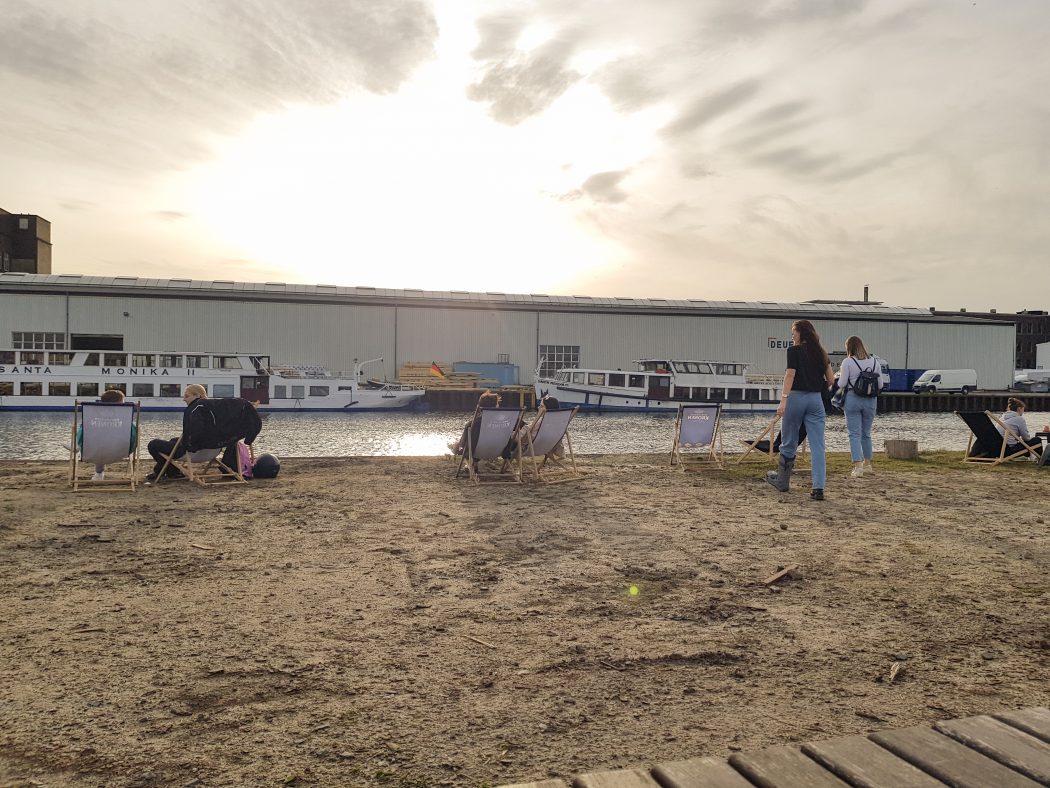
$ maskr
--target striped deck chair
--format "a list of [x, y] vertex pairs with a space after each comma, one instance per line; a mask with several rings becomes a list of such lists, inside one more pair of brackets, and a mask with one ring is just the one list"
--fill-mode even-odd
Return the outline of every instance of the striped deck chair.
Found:
[[[136, 489], [138, 465], [138, 430], [140, 409], [138, 403], [75, 402], [70, 455], [70, 484], [74, 492], [89, 490], [107, 490]], [[104, 479], [95, 481], [85, 475], [89, 469], [94, 476], [96, 464], [106, 466]], [[80, 447], [77, 439], [78, 427], [81, 434]]]
[[675, 431], [671, 454], [671, 465], [683, 468], [698, 468], [706, 466], [723, 468], [722, 451], [722, 440], [719, 428], [721, 405], [717, 403], [698, 405], [680, 405], [675, 424]]
[[[996, 466], [1011, 460], [1030, 456], [1038, 461], [1040, 454], [1024, 443], [1013, 429], [990, 411], [964, 411], [955, 413], [967, 424], [970, 430], [969, 442], [962, 462]], [[1009, 445], [1009, 437], [1015, 441], [1013, 445]]]
[[[542, 407], [532, 425], [523, 431], [522, 459], [529, 458], [535, 479], [547, 483], [577, 480], [582, 476], [577, 468], [568, 429], [570, 423], [579, 410], [578, 406], [571, 409], [547, 410]], [[557, 450], [560, 444], [563, 448], [560, 457]]]
[[[524, 409], [498, 408], [481, 407], [476, 410], [477, 435], [475, 440], [473, 426], [468, 432], [465, 448], [458, 464], [455, 478], [460, 478], [465, 467], [471, 481], [477, 484], [491, 482], [521, 482], [520, 443], [515, 450], [516, 463], [503, 458], [504, 450], [521, 428], [524, 417]], [[483, 463], [490, 466], [498, 464], [498, 469], [481, 467]]]

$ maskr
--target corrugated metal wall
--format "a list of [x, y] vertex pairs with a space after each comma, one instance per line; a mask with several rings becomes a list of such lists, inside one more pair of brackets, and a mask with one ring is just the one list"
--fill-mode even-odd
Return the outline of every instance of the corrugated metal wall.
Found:
[[[350, 370], [354, 358], [384, 357], [383, 374], [392, 379], [405, 361], [496, 361], [500, 353], [521, 367], [522, 382], [531, 382], [539, 345], [580, 345], [582, 366], [628, 368], [632, 359], [660, 355], [746, 362], [753, 372], [782, 373], [785, 355], [782, 344], [790, 339], [790, 320], [764, 317], [666, 316], [439, 308], [413, 305], [387, 306], [145, 298], [75, 295], [68, 297], [69, 322], [66, 326], [67, 296], [0, 294], [0, 347], [9, 347], [13, 331], [49, 331], [124, 335], [126, 349], [165, 350], [251, 351], [270, 355], [278, 363], [323, 365], [334, 370]], [[854, 333], [895, 368], [975, 368], [982, 388], [1007, 387], [1013, 378], [1014, 327], [964, 323], [938, 324], [910, 320], [874, 321], [855, 318], [848, 320], [815, 320], [815, 325], [829, 351], [841, 350], [846, 337]]]

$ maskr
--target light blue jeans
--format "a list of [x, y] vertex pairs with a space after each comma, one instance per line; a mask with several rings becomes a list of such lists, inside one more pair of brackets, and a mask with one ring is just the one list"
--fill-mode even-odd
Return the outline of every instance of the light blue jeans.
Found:
[[877, 398], [868, 398], [859, 396], [851, 392], [847, 392], [843, 410], [844, 410], [849, 438], [852, 461], [856, 463], [862, 460], [871, 460], [873, 451], [872, 446], [871, 431], [874, 417], [876, 412]]
[[824, 489], [826, 481], [825, 429], [826, 414], [823, 399], [820, 392], [791, 391], [789, 394], [782, 422], [782, 441], [780, 450], [781, 456], [788, 460], [794, 460], [797, 451], [799, 427], [805, 423], [811, 455], [813, 489]]

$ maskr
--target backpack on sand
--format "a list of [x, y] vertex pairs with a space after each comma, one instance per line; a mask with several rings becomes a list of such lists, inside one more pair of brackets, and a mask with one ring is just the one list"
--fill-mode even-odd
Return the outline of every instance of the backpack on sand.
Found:
[[854, 358], [854, 362], [857, 366], [859, 373], [858, 377], [852, 384], [850, 390], [858, 396], [866, 398], [873, 398], [878, 396], [881, 379], [878, 369], [878, 362], [873, 360], [872, 370], [865, 370], [861, 368], [858, 362]]

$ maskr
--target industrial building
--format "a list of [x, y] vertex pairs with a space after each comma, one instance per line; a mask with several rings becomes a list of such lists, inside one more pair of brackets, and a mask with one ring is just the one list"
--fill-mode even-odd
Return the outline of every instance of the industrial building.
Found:
[[0, 277], [0, 348], [55, 350], [92, 349], [107, 350], [247, 352], [269, 355], [275, 362], [351, 370], [355, 359], [384, 358], [382, 374], [392, 380], [401, 364], [417, 361], [505, 362], [520, 367], [520, 383], [530, 383], [542, 358], [547, 369], [568, 366], [630, 368], [634, 359], [649, 357], [735, 361], [750, 364], [750, 373], [782, 373], [792, 319], [810, 318], [833, 357], [841, 358], [844, 339], [854, 333], [894, 369], [976, 368], [981, 389], [1006, 389], [1013, 379], [1015, 342], [1015, 322], [936, 314], [924, 309], [868, 303], [795, 303], [609, 298], [265, 283], [3, 273]]
[[52, 269], [51, 225], [46, 219], [30, 214], [12, 214], [0, 208], [0, 272], [19, 272], [39, 274], [50, 274]]

